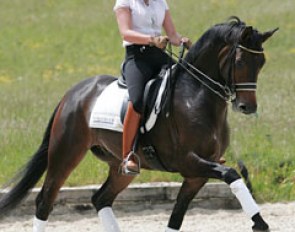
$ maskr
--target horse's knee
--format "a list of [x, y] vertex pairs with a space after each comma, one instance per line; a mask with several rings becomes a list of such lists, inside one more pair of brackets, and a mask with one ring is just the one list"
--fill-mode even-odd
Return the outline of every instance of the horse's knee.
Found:
[[230, 185], [232, 183], [237, 180], [241, 178], [241, 177], [236, 170], [232, 168], [228, 168], [223, 174], [223, 179], [226, 183]]

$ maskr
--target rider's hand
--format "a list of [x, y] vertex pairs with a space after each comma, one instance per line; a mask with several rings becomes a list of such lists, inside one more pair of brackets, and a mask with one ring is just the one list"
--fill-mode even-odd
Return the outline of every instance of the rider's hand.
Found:
[[155, 37], [151, 37], [150, 45], [153, 46], [157, 47], [163, 50], [165, 49], [169, 40], [168, 36], [157, 36]]
[[181, 39], [181, 43], [183, 43], [183, 44], [187, 50], [188, 49], [192, 46], [192, 43], [190, 39], [186, 37], [182, 37]]

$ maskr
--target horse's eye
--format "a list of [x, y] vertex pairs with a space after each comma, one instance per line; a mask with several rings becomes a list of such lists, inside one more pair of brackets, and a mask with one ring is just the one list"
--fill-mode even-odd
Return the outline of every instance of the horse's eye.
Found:
[[246, 64], [245, 63], [242, 59], [238, 59], [237, 61], [236, 59], [236, 67], [239, 68], [244, 68], [242, 67]]

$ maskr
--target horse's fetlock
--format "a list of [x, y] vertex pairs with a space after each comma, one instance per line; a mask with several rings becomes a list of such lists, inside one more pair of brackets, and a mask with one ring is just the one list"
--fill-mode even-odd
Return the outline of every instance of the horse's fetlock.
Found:
[[241, 178], [237, 171], [235, 169], [231, 168], [229, 168], [224, 174], [223, 172], [223, 177], [224, 181], [228, 184], [230, 184], [235, 181]]
[[104, 207], [98, 203], [97, 196], [93, 195], [95, 196], [92, 196], [91, 201], [93, 205], [96, 209], [98, 211]]
[[53, 208], [53, 206], [47, 207], [49, 206], [43, 203], [45, 202], [39, 202], [39, 203], [36, 210], [36, 217], [41, 220], [45, 221], [48, 220], [48, 217], [51, 212], [52, 212]]
[[106, 199], [105, 201], [97, 196], [98, 195], [93, 195], [91, 199], [91, 201], [93, 205], [97, 211], [97, 212], [106, 207], [112, 207], [112, 203], [109, 203]]

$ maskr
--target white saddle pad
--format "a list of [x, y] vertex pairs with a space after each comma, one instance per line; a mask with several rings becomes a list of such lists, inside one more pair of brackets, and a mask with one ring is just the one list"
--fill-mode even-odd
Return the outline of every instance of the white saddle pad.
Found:
[[[108, 86], [106, 88], [98, 98], [95, 104], [91, 114], [89, 125], [90, 128], [99, 128], [122, 132], [123, 130], [123, 125], [121, 121], [121, 117], [120, 117], [124, 99], [129, 98], [127, 89], [120, 88], [116, 80]], [[155, 104], [151, 113], [148, 119], [145, 124], [145, 131], [142, 127], [140, 132], [148, 131], [152, 129], [155, 124], [157, 117], [160, 112], [160, 107], [163, 94], [167, 84], [168, 72], [167, 72], [162, 81], [157, 97]]]
[[122, 108], [124, 99], [128, 97], [128, 93], [126, 89], [120, 88], [119, 87], [116, 80], [108, 86], [106, 88], [98, 98], [96, 102], [92, 111], [89, 124], [90, 128], [99, 128], [112, 130], [122, 132], [123, 130], [123, 126], [120, 118], [121, 108]]

